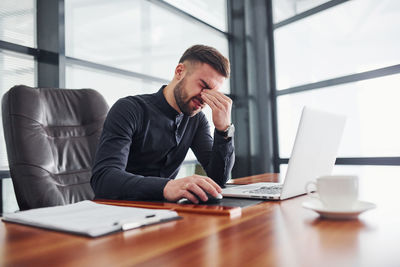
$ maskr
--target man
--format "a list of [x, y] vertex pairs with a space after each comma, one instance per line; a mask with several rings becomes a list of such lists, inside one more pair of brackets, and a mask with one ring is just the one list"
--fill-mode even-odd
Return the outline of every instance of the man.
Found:
[[[234, 164], [233, 126], [231, 122], [231, 114], [232, 100], [219, 91], [225, 79], [229, 77], [229, 61], [214, 48], [201, 45], [196, 45], [186, 50], [175, 69], [173, 80], [154, 94], [131, 96], [118, 100], [110, 110], [104, 125], [103, 131], [96, 154], [91, 183], [97, 198], [140, 200], [159, 200], [176, 201], [185, 198], [197, 204], [199, 200], [207, 201], [207, 193], [215, 197], [221, 192], [221, 188], [226, 182]], [[194, 175], [174, 180], [189, 148], [191, 148], [209, 177]], [[210, 106], [215, 130], [213, 139], [210, 134], [208, 121], [202, 111], [206, 104]]]

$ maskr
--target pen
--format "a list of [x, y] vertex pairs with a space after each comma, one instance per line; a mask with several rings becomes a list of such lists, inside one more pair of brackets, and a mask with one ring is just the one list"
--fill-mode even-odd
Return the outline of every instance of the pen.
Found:
[[113, 225], [121, 225], [121, 228], [123, 231], [132, 229], [151, 224], [160, 222], [161, 220], [160, 218], [156, 217], [156, 214], [149, 214], [151, 215], [146, 215], [144, 219], [130, 222], [127, 219], [126, 222], [121, 221], [113, 223], [115, 224]]

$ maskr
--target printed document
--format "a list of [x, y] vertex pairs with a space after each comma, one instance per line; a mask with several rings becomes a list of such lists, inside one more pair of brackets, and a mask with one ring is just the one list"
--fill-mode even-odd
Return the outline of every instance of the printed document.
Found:
[[7, 214], [3, 214], [3, 220], [42, 228], [68, 232], [95, 237], [119, 231], [132, 229], [147, 225], [168, 221], [180, 218], [175, 211], [150, 209], [129, 207], [123, 207], [100, 204], [88, 200], [63, 206], [49, 207], [30, 210]]

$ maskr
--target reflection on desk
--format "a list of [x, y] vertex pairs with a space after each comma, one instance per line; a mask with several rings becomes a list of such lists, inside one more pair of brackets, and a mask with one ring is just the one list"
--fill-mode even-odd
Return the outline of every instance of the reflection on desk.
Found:
[[[400, 210], [396, 207], [400, 200], [397, 188], [388, 186], [391, 178], [381, 178], [377, 184], [376, 180], [360, 179], [360, 189], [367, 189], [373, 185], [374, 191], [360, 192], [364, 199], [377, 204], [377, 208], [360, 215], [359, 220], [345, 221], [334, 221], [321, 219], [315, 212], [302, 208], [301, 203], [308, 198], [303, 196], [283, 201], [264, 202], [255, 206], [244, 208], [241, 217], [232, 219], [227, 216], [220, 216], [178, 212], [184, 219], [99, 238], [95, 240], [13, 224], [1, 223], [0, 230], [1, 253], [0, 258], [0, 266], [43, 266], [53, 265], [86, 266], [112, 266], [116, 265], [127, 266], [137, 265], [146, 266], [214, 266], [400, 266], [400, 258], [398, 254], [400, 235]], [[267, 182], [272, 177], [279, 178], [275, 175], [265, 174]], [[379, 189], [388, 195], [377, 196]]]

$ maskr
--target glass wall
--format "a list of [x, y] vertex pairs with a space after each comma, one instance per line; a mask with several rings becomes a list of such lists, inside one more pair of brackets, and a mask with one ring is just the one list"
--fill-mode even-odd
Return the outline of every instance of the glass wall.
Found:
[[341, 114], [346, 115], [347, 119], [344, 133], [338, 155], [340, 157], [394, 157], [399, 156], [400, 150], [400, 124], [394, 123], [400, 113], [400, 107], [397, 103], [400, 98], [400, 91], [398, 87], [400, 83], [400, 74], [378, 78], [313, 90], [306, 91], [294, 94], [288, 94], [278, 97], [278, 110], [280, 156], [286, 158], [290, 156], [292, 146], [299, 121], [301, 111], [304, 106], [311, 106], [315, 108]]
[[[400, 97], [398, 85], [400, 81], [400, 26], [400, 2], [393, 0], [376, 1], [372, 0], [355, 1], [333, 4], [329, 7], [310, 14], [303, 12], [331, 1], [274, 1], [274, 33], [277, 103], [277, 116], [279, 147], [279, 160], [288, 159], [290, 155], [300, 117], [301, 110], [305, 105], [332, 112], [347, 115], [347, 121], [338, 156], [350, 160], [345, 164], [351, 164], [351, 158], [371, 158], [400, 157], [400, 125], [396, 123], [400, 109], [397, 101]], [[342, 169], [363, 174], [359, 169], [382, 170], [383, 166], [363, 168], [351, 166]], [[400, 176], [399, 168], [391, 168], [391, 172], [396, 172]], [[287, 19], [289, 23], [279, 24], [279, 22]], [[390, 72], [386, 71], [390, 67]]]
[[66, 66], [66, 74], [67, 88], [91, 88], [100, 92], [104, 97], [109, 105], [110, 106], [116, 102], [120, 98], [130, 95], [134, 95], [144, 93], [149, 93], [157, 91], [161, 85], [155, 82], [119, 74], [98, 69], [67, 63]]
[[[114, 1], [65, 0], [66, 62], [66, 88], [92, 88], [98, 90], [106, 99], [111, 107], [119, 98], [132, 95], [156, 92], [163, 84], [167, 84], [173, 78], [174, 70], [183, 52], [189, 47], [196, 44], [203, 44], [215, 47], [225, 56], [229, 57], [227, 29], [227, 5], [226, 0], [212, 1], [199, 0], [195, 1], [178, 1], [174, 0], [164, 1], [122, 0]], [[184, 165], [182, 172], [177, 176], [186, 176], [194, 167]], [[192, 162], [197, 160], [191, 151], [187, 154], [186, 162]], [[204, 109], [205, 113], [211, 123], [211, 109]], [[223, 89], [223, 93], [230, 93], [228, 81]]]
[[278, 90], [351, 74], [358, 73], [398, 64], [400, 60], [400, 54], [398, 48], [400, 44], [400, 27], [398, 27], [400, 10], [400, 2], [393, 0], [376, 1], [372, 0], [364, 0], [362, 1], [350, 1], [284, 26], [275, 30], [275, 42], [276, 76]]
[[228, 55], [228, 42], [224, 35], [216, 33], [208, 27], [196, 21], [185, 16], [181, 16], [171, 11], [147, 1], [139, 0], [109, 1], [66, 0], [66, 55], [72, 57], [149, 75], [170, 80], [173, 75], [174, 68], [183, 52], [193, 44], [206, 44], [214, 47], [221, 51], [224, 55]]
[[[12, 52], [0, 49], [0, 90], [1, 96], [11, 88], [15, 85], [22, 84], [30, 86], [35, 86], [35, 75], [36, 71], [34, 57], [26, 55]], [[6, 150], [4, 139], [4, 133], [2, 129], [2, 120], [0, 117], [0, 124], [1, 128], [0, 135], [0, 170], [7, 170], [8, 166]]]
[[[18, 2], [10, 0], [5, 0], [0, 2], [0, 40], [21, 45], [25, 45], [31, 47], [36, 47], [35, 37], [36, 5], [36, 1], [30, 0], [26, 0]], [[0, 98], [8, 89], [17, 84], [24, 84], [30, 86], [35, 86], [36, 71], [34, 57], [1, 49], [0, 50]], [[0, 170], [8, 170], [8, 165], [4, 139], [3, 132], [1, 129], [0, 134]], [[0, 117], [0, 126], [2, 126]]]
[[36, 0], [0, 0], [0, 40], [9, 42], [30, 47], [36, 47]]
[[[17, 45], [32, 48], [36, 48], [36, 0], [22, 0], [18, 1], [10, 0], [2, 0], [0, 3], [0, 41], [6, 42], [10, 45]], [[36, 62], [33, 56], [0, 48], [0, 97], [2, 98], [5, 92], [15, 85], [23, 84], [30, 86], [37, 86], [36, 77]], [[5, 179], [4, 173], [8, 171], [7, 153], [4, 138], [4, 131], [3, 133], [1, 110], [0, 111], [0, 169], [1, 175], [0, 180], [3, 199], [3, 212], [12, 212], [19, 209], [15, 197], [12, 184], [10, 179]]]
[[[12, 87], [15, 85], [22, 84], [30, 86], [36, 86], [36, 65], [33, 57], [31, 56], [0, 49], [0, 92], [1, 97]], [[3, 212], [12, 212], [18, 210], [18, 206], [15, 197], [12, 183], [10, 179], [0, 179], [0, 183], [2, 183], [3, 207]], [[8, 170], [7, 152], [4, 137], [2, 118], [0, 118], [0, 170], [3, 171]]]
[[300, 1], [292, 0], [273, 0], [273, 21], [274, 23], [278, 23], [290, 18], [296, 15], [311, 9], [315, 7], [324, 3], [329, 2], [329, 0], [304, 0]]
[[165, 0], [165, 1], [186, 12], [190, 14], [217, 28], [222, 31], [227, 32], [228, 29], [227, 24], [227, 4], [226, 0], [217, 0], [219, 1], [211, 0], [193, 0], [189, 1], [185, 0]]

